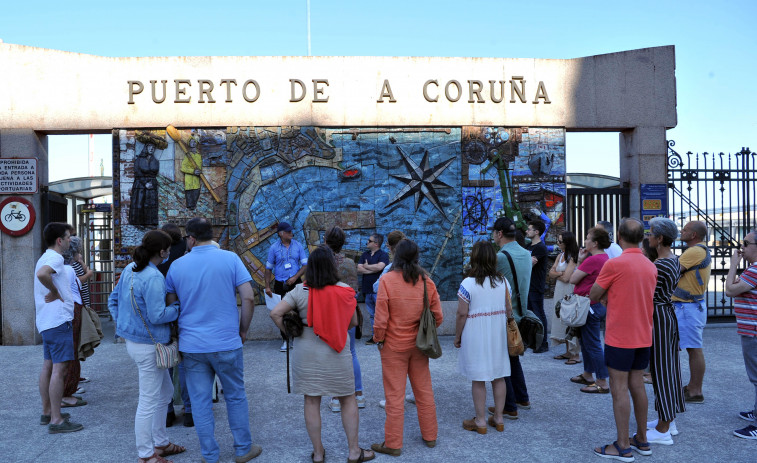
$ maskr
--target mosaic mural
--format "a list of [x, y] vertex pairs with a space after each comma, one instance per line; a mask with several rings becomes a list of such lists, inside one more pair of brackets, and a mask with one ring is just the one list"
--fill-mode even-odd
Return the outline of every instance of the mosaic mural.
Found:
[[116, 267], [123, 267], [145, 231], [171, 221], [182, 227], [190, 217], [202, 216], [212, 220], [220, 246], [239, 253], [258, 285], [263, 283], [264, 264], [270, 245], [278, 239], [274, 231], [280, 220], [293, 225], [296, 239], [312, 248], [321, 243], [325, 230], [337, 224], [347, 233], [346, 254], [356, 259], [365, 248], [367, 238], [373, 233], [385, 234], [398, 228], [420, 245], [422, 266], [431, 272], [443, 299], [453, 301], [473, 242], [489, 238], [491, 224], [502, 214], [514, 217], [524, 230], [527, 220], [540, 217], [549, 223], [546, 244], [554, 244], [556, 233], [564, 229], [565, 173], [565, 135], [562, 129], [483, 127], [441, 128], [371, 129], [300, 127], [232, 127], [225, 129], [177, 130], [170, 126], [165, 130], [114, 130], [114, 187]]

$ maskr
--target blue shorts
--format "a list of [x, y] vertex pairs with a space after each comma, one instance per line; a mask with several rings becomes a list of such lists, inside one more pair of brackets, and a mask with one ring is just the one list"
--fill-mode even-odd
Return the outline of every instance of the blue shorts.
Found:
[[703, 330], [707, 321], [707, 306], [704, 298], [700, 301], [690, 302], [674, 302], [675, 312], [678, 324], [679, 334], [680, 339], [679, 346], [681, 349], [694, 348], [703, 348]]
[[616, 370], [628, 372], [631, 370], [645, 370], [649, 364], [650, 356], [650, 347], [640, 348], [619, 348], [608, 345], [605, 345], [604, 353], [605, 363], [608, 367]]
[[42, 331], [41, 334], [43, 342], [43, 354], [45, 360], [52, 360], [52, 363], [60, 363], [74, 360], [73, 330], [71, 322], [66, 322], [56, 327]]

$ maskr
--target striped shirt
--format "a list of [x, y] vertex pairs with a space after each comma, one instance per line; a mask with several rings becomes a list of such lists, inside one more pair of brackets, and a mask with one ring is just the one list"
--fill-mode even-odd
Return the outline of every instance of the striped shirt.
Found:
[[734, 298], [734, 310], [737, 322], [737, 332], [739, 335], [757, 337], [757, 262], [744, 271], [740, 276], [741, 281], [748, 283], [753, 289], [740, 294]]
[[[89, 281], [85, 281], [87, 282], [80, 283], [80, 292], [82, 301], [82, 305], [87, 306], [91, 306], [90, 294]], [[81, 263], [77, 261], [73, 261], [71, 265], [75, 272], [77, 277], [83, 276], [86, 273]]]
[[658, 272], [657, 282], [653, 299], [655, 305], [663, 305], [672, 306], [671, 296], [679, 281], [681, 269], [678, 258], [674, 256], [675, 257], [658, 259], [654, 262]]

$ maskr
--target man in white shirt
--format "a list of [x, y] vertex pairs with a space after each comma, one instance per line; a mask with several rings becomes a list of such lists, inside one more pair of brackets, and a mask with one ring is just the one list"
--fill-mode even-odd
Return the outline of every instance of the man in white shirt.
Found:
[[615, 242], [613, 225], [607, 221], [598, 221], [595, 227], [600, 227], [606, 231], [609, 235], [611, 246], [605, 250], [606, 253], [610, 259], [620, 256], [622, 252], [622, 248]]
[[44, 228], [43, 237], [48, 248], [38, 261], [35, 268], [34, 292], [36, 313], [36, 326], [42, 337], [44, 362], [39, 379], [39, 388], [43, 410], [39, 424], [49, 424], [48, 430], [50, 434], [73, 432], [83, 429], [83, 425], [69, 421], [69, 414], [61, 414], [61, 404], [64, 387], [65, 374], [70, 362], [75, 359], [72, 325], [74, 306], [71, 290], [71, 280], [64, 266], [63, 253], [68, 250], [70, 243], [70, 224], [51, 222]]

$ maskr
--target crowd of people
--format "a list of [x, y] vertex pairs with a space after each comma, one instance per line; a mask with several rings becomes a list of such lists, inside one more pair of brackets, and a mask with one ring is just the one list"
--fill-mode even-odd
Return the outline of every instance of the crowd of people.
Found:
[[[622, 219], [615, 243], [612, 223], [600, 222], [587, 232], [580, 249], [576, 235], [567, 230], [557, 235], [558, 254], [549, 270], [544, 222], [532, 220], [525, 233], [528, 243], [519, 244], [521, 230], [508, 217], [500, 217], [492, 227], [491, 240], [474, 243], [466, 275], [459, 287], [454, 339], [459, 373], [471, 382], [474, 417], [462, 420], [462, 428], [485, 435], [490, 428], [503, 433], [506, 422], [531, 406], [520, 355], [508, 354], [507, 321], [539, 320], [545, 335], [530, 346], [537, 355], [564, 343], [566, 351], [553, 357], [570, 365], [583, 364], [581, 373], [569, 379], [587, 394], [611, 394], [617, 432], [614, 443], [593, 449], [597, 456], [627, 462], [634, 461], [633, 452], [650, 456], [653, 444], [671, 445], [679, 431], [675, 419], [691, 403], [704, 403], [702, 384], [705, 367], [701, 334], [708, 314], [705, 297], [711, 262], [706, 224], [690, 221], [680, 232], [672, 219], [652, 218], [647, 232], [637, 219]], [[276, 229], [280, 239], [270, 250], [266, 264], [265, 293], [282, 297], [269, 314], [282, 336], [284, 352], [292, 352], [293, 391], [304, 396], [304, 422], [312, 444], [312, 462], [326, 461], [326, 453], [321, 437], [321, 399], [326, 396], [332, 411], [341, 413], [350, 462], [370, 461], [379, 453], [395, 456], [402, 454], [405, 402], [415, 402], [423, 444], [436, 447], [438, 425], [428, 357], [415, 345], [423, 311], [429, 309], [438, 328], [444, 317], [437, 288], [430, 275], [420, 266], [419, 246], [397, 229], [386, 236], [390, 254], [381, 249], [385, 237], [375, 232], [369, 238], [366, 251], [356, 262], [341, 252], [347, 237], [338, 226], [326, 231], [323, 244], [308, 253], [293, 237], [292, 226], [282, 221]], [[166, 428], [173, 422], [174, 379], [168, 369], [158, 367], [155, 344], [169, 345], [178, 336], [181, 355], [177, 376], [184, 403], [185, 425], [195, 425], [204, 463], [218, 462], [220, 450], [214, 435], [213, 385], [222, 384], [237, 463], [249, 461], [261, 454], [263, 448], [252, 443], [242, 353], [254, 310], [253, 280], [238, 256], [215, 245], [211, 224], [201, 217], [187, 221], [184, 240], [175, 224], [146, 232], [109, 298], [108, 308], [139, 374], [139, 398], [134, 424], [139, 463], [171, 463], [165, 457], [187, 451], [183, 446], [170, 442]], [[76, 392], [80, 382], [79, 357], [82, 313], [89, 297], [85, 282], [92, 276], [80, 256], [80, 246], [67, 224], [51, 223], [43, 231], [47, 249], [34, 270], [37, 325], [43, 339], [44, 361], [40, 377], [41, 421], [51, 433], [75, 432], [84, 428], [60, 408], [87, 404]], [[757, 439], [757, 237], [752, 230], [732, 258], [725, 293], [733, 298], [748, 376], [755, 387], [755, 406], [739, 416], [753, 424], [733, 432], [738, 438]], [[364, 408], [363, 381], [355, 346], [364, 324], [357, 300], [358, 288], [365, 298], [371, 332], [361, 335], [380, 352], [385, 407], [384, 440], [363, 449], [359, 444], [359, 408]], [[555, 301], [576, 298], [586, 301], [586, 322], [580, 327], [570, 326], [543, 300], [548, 276], [555, 281]], [[644, 373], [650, 371], [657, 419], [648, 420]], [[688, 352], [691, 376], [684, 387], [678, 351]], [[302, 322], [295, 349], [287, 319]], [[490, 382], [495, 406], [486, 408], [486, 382]], [[688, 245], [679, 258], [671, 251], [678, 239]], [[749, 266], [739, 277], [735, 273], [742, 258]], [[632, 404], [636, 425], [635, 433], [628, 429]], [[408, 380], [413, 394], [405, 395]]]

